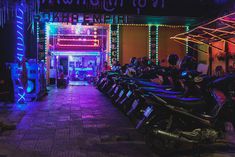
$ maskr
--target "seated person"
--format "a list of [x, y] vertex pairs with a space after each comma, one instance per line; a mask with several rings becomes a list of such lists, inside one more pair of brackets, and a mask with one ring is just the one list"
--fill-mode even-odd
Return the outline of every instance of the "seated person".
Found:
[[173, 85], [174, 88], [177, 89], [181, 86], [178, 80], [179, 72], [179, 70], [177, 68], [177, 64], [179, 60], [179, 58], [177, 54], [170, 54], [167, 59], [169, 66], [167, 67], [162, 67], [158, 68], [157, 72], [157, 77], [151, 80], [159, 84], [170, 85], [170, 84]]
[[180, 70], [182, 71], [186, 71], [197, 70], [198, 63], [196, 58], [194, 57], [192, 53], [188, 53], [183, 59], [181, 62], [180, 66]]

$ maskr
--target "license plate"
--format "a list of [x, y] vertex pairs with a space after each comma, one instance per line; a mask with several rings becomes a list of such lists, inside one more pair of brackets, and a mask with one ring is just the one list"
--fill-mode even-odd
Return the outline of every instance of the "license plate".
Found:
[[126, 95], [127, 97], [131, 97], [129, 96], [133, 93], [129, 90], [127, 94]]
[[123, 90], [119, 93], [119, 97], [122, 97], [123, 93], [124, 95], [124, 90]]
[[144, 113], [145, 118], [146, 117], [150, 117], [148, 116], [153, 112], [153, 108], [150, 106], [148, 107], [147, 108]]

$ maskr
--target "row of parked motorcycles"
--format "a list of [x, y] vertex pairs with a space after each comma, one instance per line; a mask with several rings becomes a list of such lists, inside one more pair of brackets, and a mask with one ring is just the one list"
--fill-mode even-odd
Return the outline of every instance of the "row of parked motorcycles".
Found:
[[[171, 153], [177, 150], [185, 149], [186, 147], [193, 148], [196, 146], [205, 145], [213, 145], [220, 144], [230, 146], [235, 145], [234, 126], [235, 128], [235, 74], [230, 74], [220, 77], [211, 77], [207, 75], [203, 75], [195, 71], [183, 71], [179, 73], [179, 76], [172, 76], [167, 70], [162, 67], [155, 68], [150, 72], [163, 79], [163, 84], [151, 82], [150, 79], [134, 77], [128, 77], [118, 72], [111, 71], [103, 73], [98, 80], [96, 84], [98, 89], [111, 98], [113, 104], [129, 118], [140, 132], [144, 134], [146, 141], [146, 143], [159, 153]], [[178, 82], [182, 88], [179, 90], [175, 89], [171, 80], [177, 78], [177, 81], [172, 82]]]

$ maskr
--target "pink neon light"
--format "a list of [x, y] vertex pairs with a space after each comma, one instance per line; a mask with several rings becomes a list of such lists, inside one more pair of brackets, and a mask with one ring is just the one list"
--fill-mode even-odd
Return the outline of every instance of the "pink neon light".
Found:
[[65, 47], [99, 47], [98, 43], [97, 45], [79, 45], [65, 44], [57, 44], [58, 46]]
[[80, 39], [58, 39], [58, 41], [88, 41], [99, 42], [99, 40], [95, 39], [84, 39], [78, 38]]

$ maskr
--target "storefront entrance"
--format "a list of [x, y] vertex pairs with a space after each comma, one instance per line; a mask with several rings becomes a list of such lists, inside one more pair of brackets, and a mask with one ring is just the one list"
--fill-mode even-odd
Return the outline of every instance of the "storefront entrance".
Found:
[[101, 72], [104, 61], [108, 59], [108, 55], [109, 43], [108, 41], [109, 27], [104, 25], [83, 25], [79, 24], [75, 25], [59, 23], [47, 23], [46, 27], [48, 32], [48, 54], [47, 60], [48, 64], [49, 74], [50, 81], [56, 83], [60, 79], [66, 80], [67, 84], [74, 85], [87, 85], [94, 80], [95, 77]]

